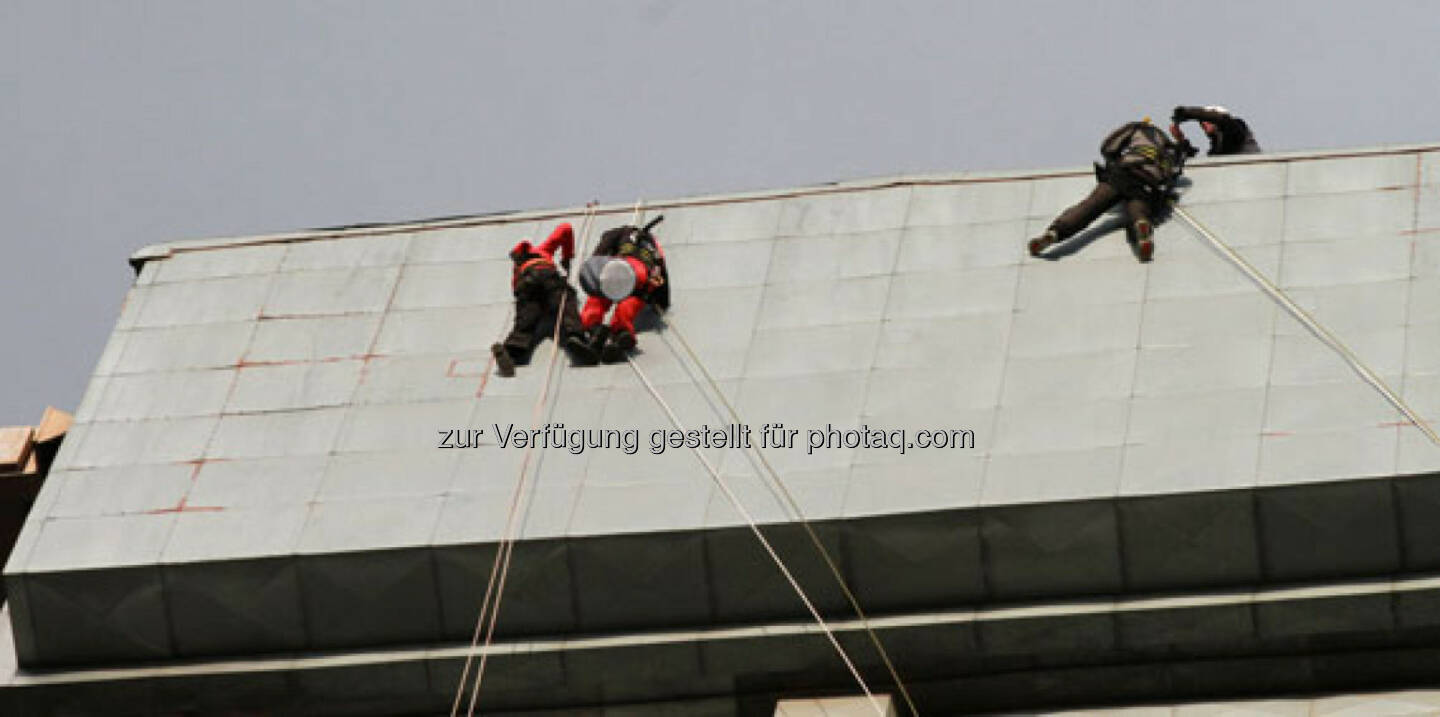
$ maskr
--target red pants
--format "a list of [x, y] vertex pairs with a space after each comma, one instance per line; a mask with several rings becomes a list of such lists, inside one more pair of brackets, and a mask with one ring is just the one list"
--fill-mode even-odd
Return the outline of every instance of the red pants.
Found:
[[[645, 306], [645, 301], [633, 295], [621, 300], [616, 305], [610, 326], [615, 331], [623, 330], [631, 335], [635, 334], [634, 319]], [[588, 329], [602, 322], [606, 313], [612, 305], [612, 301], [602, 296], [590, 295], [580, 313], [582, 327]]]

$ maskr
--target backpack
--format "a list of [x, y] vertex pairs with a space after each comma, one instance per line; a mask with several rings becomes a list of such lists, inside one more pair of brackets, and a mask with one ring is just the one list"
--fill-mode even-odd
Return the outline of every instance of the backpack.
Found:
[[[1101, 181], [1110, 181], [1123, 191], [1146, 194], [1168, 190], [1169, 186], [1182, 172], [1184, 157], [1177, 144], [1170, 139], [1162, 129], [1146, 122], [1131, 122], [1115, 130], [1102, 141], [1100, 152], [1106, 161]], [[1097, 177], [1101, 171], [1097, 166]]]

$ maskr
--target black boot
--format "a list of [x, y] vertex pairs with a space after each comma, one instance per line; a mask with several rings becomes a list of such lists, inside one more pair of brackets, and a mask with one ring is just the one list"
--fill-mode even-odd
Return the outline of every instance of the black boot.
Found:
[[495, 360], [498, 374], [503, 377], [514, 377], [516, 369], [515, 363], [503, 344], [497, 343], [492, 345], [491, 352]]
[[570, 334], [564, 341], [564, 347], [576, 365], [587, 366], [595, 365], [598, 361], [598, 355], [592, 350], [590, 338], [585, 332], [581, 331]]
[[606, 363], [617, 363], [626, 359], [628, 353], [634, 349], [637, 343], [633, 333], [622, 331], [615, 333], [609, 344], [604, 347], [600, 354], [601, 360]]
[[1054, 244], [1058, 241], [1058, 233], [1053, 229], [1047, 229], [1043, 234], [1029, 241], [1028, 248], [1029, 252], [1032, 257], [1039, 257], [1045, 249]]
[[587, 339], [589, 351], [598, 357], [605, 348], [610, 336], [610, 332], [609, 328], [603, 325], [597, 325], [589, 330]]

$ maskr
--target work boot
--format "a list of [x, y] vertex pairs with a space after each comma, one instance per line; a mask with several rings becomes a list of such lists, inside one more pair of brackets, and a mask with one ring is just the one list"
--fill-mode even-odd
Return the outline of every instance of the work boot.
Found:
[[503, 344], [496, 343], [491, 346], [491, 352], [494, 357], [498, 374], [503, 377], [514, 377], [516, 370], [516, 365], [508, 350]]
[[586, 338], [588, 351], [598, 357], [601, 356], [611, 332], [609, 328], [603, 325], [597, 325], [590, 329]]
[[1136, 252], [1139, 259], [1142, 263], [1151, 261], [1154, 252], [1153, 227], [1148, 220], [1141, 219], [1135, 222]]
[[1030, 240], [1028, 246], [1031, 257], [1039, 257], [1045, 249], [1054, 244], [1058, 241], [1058, 235], [1053, 229], [1049, 229], [1041, 235]]
[[615, 332], [611, 341], [600, 353], [601, 360], [606, 363], [617, 363], [624, 360], [629, 352], [633, 350], [637, 343], [634, 334], [627, 331]]
[[567, 336], [564, 342], [564, 347], [574, 363], [583, 366], [591, 366], [598, 363], [598, 356], [591, 348], [591, 343], [586, 333], [582, 331], [578, 331]]

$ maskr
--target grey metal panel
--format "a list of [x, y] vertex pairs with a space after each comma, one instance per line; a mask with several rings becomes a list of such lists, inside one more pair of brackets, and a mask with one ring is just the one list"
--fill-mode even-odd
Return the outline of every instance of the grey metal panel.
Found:
[[1281, 582], [1305, 580], [1337, 575], [1388, 574], [1400, 569], [1399, 528], [1390, 486], [1380, 481], [1348, 481], [1343, 483], [1279, 488], [1261, 492], [1257, 497], [1257, 518], [1259, 522], [1263, 565], [1268, 579]]
[[92, 517], [138, 513], [172, 508], [180, 503], [190, 489], [195, 468], [186, 464], [158, 464], [141, 466], [132, 465], [83, 471], [69, 471], [51, 474], [46, 480], [53, 480], [63, 477], [57, 499], [45, 515], [58, 518]]
[[253, 335], [244, 354], [245, 361], [260, 363], [299, 361], [317, 361], [360, 357], [366, 354], [374, 341], [384, 314], [366, 314], [288, 318], [268, 318], [253, 324]]
[[[427, 551], [388, 550], [364, 552], [318, 552], [299, 557], [299, 578], [309, 645], [333, 647], [391, 643], [428, 643], [440, 640], [440, 615], [433, 561]], [[313, 542], [306, 547], [319, 549], [319, 543]], [[391, 515], [392, 519], [403, 519], [398, 512]]]
[[1358, 237], [1351, 235], [1343, 238], [1320, 241], [1289, 241], [1284, 246], [1279, 280], [1285, 287], [1332, 286], [1344, 284], [1390, 282], [1409, 278], [1411, 248], [1404, 242], [1390, 240], [1390, 236], [1374, 236], [1367, 233]]
[[[500, 613], [496, 625], [496, 636], [536, 634], [559, 634], [574, 631], [577, 626], [576, 607], [568, 543], [557, 540], [530, 540], [514, 544], [512, 556], [500, 602]], [[470, 639], [473, 634], [494, 564], [495, 547], [494, 543], [444, 546], [435, 548], [433, 552], [437, 574], [437, 591], [441, 602], [443, 634], [450, 640]]]
[[963, 519], [940, 513], [916, 516], [896, 516], [871, 522], [862, 527], [842, 527], [844, 546], [843, 555], [849, 556], [849, 583], [862, 605], [871, 610], [889, 610], [920, 607], [928, 604], [950, 606], [981, 602], [986, 596], [979, 519], [971, 514]]
[[157, 562], [176, 517], [175, 512], [160, 512], [96, 517], [46, 518], [26, 563], [26, 570], [32, 572], [51, 572], [104, 569], [116, 566], [153, 564]]
[[[1183, 201], [1188, 211], [1233, 247], [1248, 247], [1281, 242], [1283, 236], [1285, 215], [1283, 203], [1269, 199], [1238, 200], [1219, 203], [1195, 205], [1188, 191]], [[1188, 241], [1187, 237], [1179, 241]]]
[[1414, 205], [1412, 193], [1382, 190], [1334, 195], [1315, 195], [1290, 197], [1285, 200], [1285, 240], [1312, 242], [1333, 239], [1344, 239], [1354, 236], [1371, 236], [1392, 235], [1411, 228], [1414, 215]]
[[899, 281], [893, 281], [885, 306], [885, 319], [934, 319], [1013, 310], [1015, 293], [1020, 274], [1020, 265], [992, 267], [966, 271], [955, 270], [918, 272], [901, 276]]
[[1177, 608], [1128, 611], [1117, 615], [1120, 644], [1128, 651], [1168, 658], [1173, 658], [1179, 655], [1204, 655], [1254, 641], [1256, 630], [1253, 606], [1246, 604], [1182, 609]]
[[777, 239], [773, 244], [768, 272], [771, 282], [795, 282], [827, 280], [891, 274], [894, 265], [901, 235], [900, 230], [886, 230], [875, 232], [838, 234], [814, 237], [788, 237]]
[[[1191, 298], [1208, 298], [1235, 295], [1253, 296], [1257, 290], [1247, 277], [1191, 237], [1184, 235], [1178, 227], [1170, 227], [1172, 235], [1171, 240], [1162, 244], [1164, 237], [1157, 238], [1157, 258], [1150, 273], [1145, 293], [1147, 300]], [[1267, 277], [1277, 277], [1282, 257], [1282, 248], [1277, 242], [1257, 245], [1236, 247], [1235, 251], [1246, 261]]]
[[[709, 575], [710, 597], [714, 619], [725, 623], [742, 622], [805, 614], [800, 598], [748, 527], [711, 531], [705, 537], [705, 567]], [[803, 588], [812, 604], [824, 614], [847, 614], [851, 610], [833, 575], [803, 527], [793, 524], [768, 524], [760, 529], [775, 551], [783, 556], [786, 567]], [[841, 555], [841, 531], [832, 526], [822, 524], [811, 526], [827, 553], [836, 558]]]
[[895, 464], [860, 464], [853, 467], [845, 497], [844, 516], [851, 517], [931, 510], [938, 505], [968, 507], [980, 504], [985, 464], [983, 456], [957, 458], [948, 464], [919, 469], [907, 466], [903, 471]]
[[235, 373], [234, 385], [224, 403], [226, 413], [243, 413], [298, 410], [342, 406], [350, 402], [367, 365], [359, 359], [318, 363], [248, 366]]
[[290, 244], [279, 266], [279, 271], [298, 271], [360, 267], [390, 266], [403, 264], [413, 235], [407, 234], [384, 234], [373, 236], [349, 237]]
[[195, 474], [188, 500], [197, 505], [223, 506], [229, 509], [272, 508], [302, 506], [312, 499], [324, 473], [329, 457], [324, 455], [294, 456], [216, 461], [206, 461]]
[[776, 236], [808, 236], [834, 234], [840, 231], [865, 232], [899, 228], [903, 226], [912, 190], [908, 186], [857, 193], [844, 193], [793, 198], [782, 201]]
[[821, 324], [835, 324], [878, 321], [884, 311], [890, 282], [890, 277], [860, 277], [835, 281], [771, 283], [767, 285], [756, 324], [757, 328], [796, 328]]
[[411, 311], [395, 311], [387, 313], [374, 347], [376, 353], [388, 355], [407, 355], [488, 350], [491, 343], [503, 337], [509, 330], [512, 317], [511, 308], [500, 303], [481, 307], [465, 307]]
[[270, 505], [238, 508], [224, 505], [209, 504], [190, 500], [176, 518], [160, 558], [167, 564], [189, 563], [216, 564], [257, 557], [288, 556], [296, 551], [309, 512], [304, 505]]
[[1291, 163], [1288, 171], [1287, 195], [1349, 193], [1392, 188], [1414, 184], [1416, 179], [1416, 157], [1405, 154], [1315, 160]]
[[931, 227], [916, 226], [913, 222], [903, 231], [894, 269], [897, 275], [931, 270], [937, 266], [966, 269], [1018, 265], [1024, 252], [1027, 223], [1019, 220]]
[[[503, 256], [519, 239], [528, 237], [534, 242], [543, 240], [542, 231], [546, 232], [562, 220], [556, 219], [554, 223], [533, 221], [513, 221], [469, 227], [456, 227], [417, 232], [413, 235], [405, 260], [407, 264], [442, 264], [488, 260]], [[577, 224], [574, 229], [579, 232], [581, 227]]]
[[1257, 601], [1255, 605], [1255, 617], [1258, 634], [1263, 638], [1275, 641], [1304, 641], [1317, 648], [1323, 647], [1325, 639], [1334, 640], [1347, 633], [1375, 635], [1389, 632], [1394, 627], [1393, 598], [1389, 595], [1372, 595], [1366, 594], [1293, 601]]
[[470, 306], [510, 302], [511, 298], [509, 280], [513, 271], [513, 262], [501, 254], [492, 260], [449, 264], [412, 264], [405, 267], [394, 290], [393, 308], [402, 310]]
[[311, 504], [308, 518], [301, 533], [297, 551], [309, 555], [323, 555], [347, 551], [422, 546], [430, 542], [443, 500], [442, 496], [393, 496], [383, 498], [342, 500], [338, 499], [318, 499]]
[[[939, 186], [921, 186], [913, 189], [905, 225], [912, 227], [925, 227], [991, 223], [1025, 216], [1031, 206], [1032, 192], [1030, 183], [1012, 182], [997, 182]], [[1061, 179], [1051, 181], [1058, 182], [1068, 189], [1074, 185], [1072, 181]], [[1018, 241], [1021, 237], [1013, 237]]]
[[703, 623], [713, 614], [707, 596], [711, 589], [705, 566], [705, 541], [701, 534], [660, 533], [649, 535], [611, 536], [572, 544], [570, 550], [573, 584], [579, 627], [584, 631], [610, 630], [639, 624], [667, 626]]
[[[1127, 445], [1124, 449], [1119, 494], [1123, 496], [1172, 493], [1178, 490], [1197, 491], [1249, 487], [1255, 484], [1254, 473], [1260, 451], [1261, 439], [1255, 435], [1214, 435], [1204, 445], [1186, 438], [1140, 438], [1135, 434], [1148, 432], [1153, 426], [1138, 427], [1137, 422], [1142, 420], [1132, 411]], [[1222, 413], [1209, 419], [1223, 424], [1228, 418]]]
[[1394, 482], [1394, 499], [1398, 514], [1402, 554], [1405, 568], [1411, 570], [1430, 570], [1440, 565], [1440, 477], [1432, 475], [1414, 476], [1399, 479]]
[[246, 356], [246, 347], [256, 327], [249, 320], [239, 322], [144, 329], [126, 332], [125, 350], [113, 370], [118, 374], [143, 373], [192, 369], [208, 369], [235, 366]]
[[1001, 659], [1028, 655], [1038, 651], [1054, 654], [1068, 654], [1101, 655], [1115, 651], [1119, 648], [1116, 615], [1108, 612], [1097, 612], [1090, 615], [1037, 617], [1027, 619], [987, 620], [978, 625], [979, 639], [986, 654]]
[[676, 291], [715, 289], [734, 289], [761, 285], [766, 282], [774, 241], [745, 241], [686, 245], [667, 251], [667, 270], [671, 271]]
[[267, 244], [222, 250], [178, 252], [162, 261], [146, 262], [145, 268], [154, 270], [153, 283], [184, 282], [235, 276], [272, 273], [277, 269], [287, 250], [287, 246], [280, 244]]
[[1087, 501], [1033, 506], [1001, 508], [986, 512], [981, 520], [989, 585], [993, 596], [1003, 599], [1014, 599], [1061, 593], [1115, 593], [1122, 589], [1122, 573], [1116, 508], [1110, 501]]
[[221, 417], [206, 450], [206, 457], [214, 459], [237, 459], [291, 456], [304, 456], [324, 454], [332, 450], [343, 419], [348, 409], [336, 407], [296, 411], [255, 414], [227, 415]]
[[982, 501], [985, 505], [1008, 505], [1080, 499], [1097, 495], [1115, 495], [1119, 488], [1123, 450], [1117, 446], [1102, 447], [1040, 453], [1000, 454], [991, 456], [986, 470]]
[[1276, 162], [1245, 165], [1194, 166], [1186, 170], [1186, 175], [1192, 182], [1185, 190], [1183, 199], [1186, 204], [1197, 204], [1229, 201], [1279, 198], [1286, 194], [1288, 173], [1293, 163]]
[[[301, 609], [296, 565], [291, 560], [276, 559], [218, 561], [162, 566], [162, 573], [166, 594], [167, 615], [172, 628], [175, 652], [178, 656], [193, 656], [300, 650], [307, 646], [304, 619]], [[234, 599], [243, 594], [244, 600]]]
[[95, 421], [132, 420], [210, 416], [220, 413], [236, 375], [235, 370], [201, 370], [112, 376], [106, 383], [105, 392], [90, 417]]
[[1262, 577], [1256, 522], [1255, 496], [1247, 491], [1226, 491], [1162, 498], [1143, 498], [1117, 502], [1124, 563], [1125, 585], [1132, 590], [1150, 592], [1197, 586], [1235, 585], [1259, 583]]
[[272, 282], [272, 275], [263, 274], [168, 284], [158, 284], [133, 291], [144, 292], [143, 304], [134, 322], [134, 328], [152, 328], [196, 324], [207, 324], [253, 320], [260, 314]]
[[63, 446], [55, 466], [63, 468], [73, 467], [82, 468], [187, 461], [201, 458], [218, 421], [214, 416], [137, 421], [91, 423], [84, 426], [83, 439], [74, 451], [67, 454]]
[[387, 307], [401, 270], [394, 266], [288, 272], [274, 275], [274, 285], [264, 305], [264, 316], [282, 318], [304, 316], [366, 313], [382, 311]]
[[103, 570], [92, 572], [32, 572], [23, 579], [30, 601], [29, 610], [35, 631], [37, 654], [20, 656], [27, 664], [82, 661], [97, 662], [131, 659], [159, 659], [173, 656], [174, 652], [165, 612], [165, 595], [157, 566]]
[[846, 324], [776, 329], [760, 329], [755, 332], [754, 344], [749, 353], [747, 375], [757, 378], [769, 378], [859, 371], [869, 368], [872, 362], [879, 330], [878, 324], [872, 323]]
[[483, 353], [465, 353], [386, 357], [377, 357], [367, 360], [353, 394], [353, 401], [358, 411], [368, 409], [371, 404], [406, 404], [419, 401], [474, 401], [480, 378], [460, 368], [461, 364], [473, 365], [488, 361], [488, 350]]
[[459, 459], [458, 452], [428, 448], [420, 451], [365, 453], [344, 453], [333, 456], [327, 466], [324, 477], [315, 496], [314, 501], [327, 501], [408, 496], [413, 497], [438, 496], [444, 494], [451, 486], [454, 472]]

